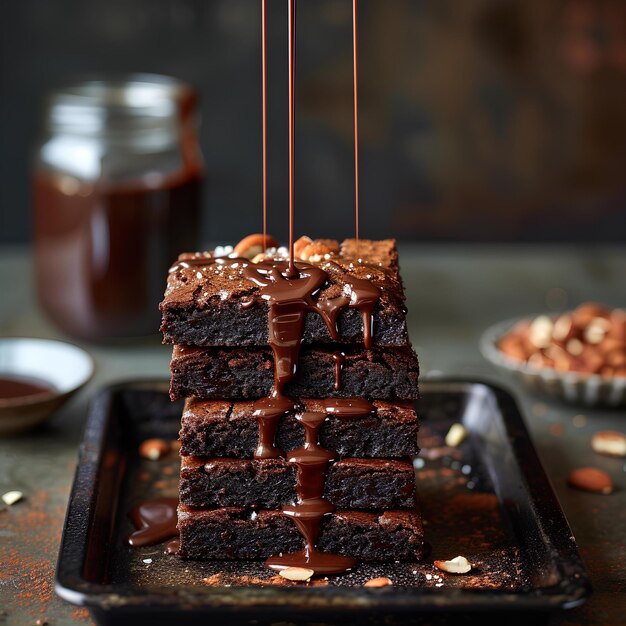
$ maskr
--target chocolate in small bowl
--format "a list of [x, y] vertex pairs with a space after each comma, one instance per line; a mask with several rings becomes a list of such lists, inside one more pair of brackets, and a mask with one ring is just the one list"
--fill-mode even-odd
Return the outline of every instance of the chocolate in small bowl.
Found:
[[44, 421], [91, 378], [94, 368], [93, 360], [86, 352], [73, 345], [58, 341], [28, 338], [2, 338], [0, 342], [0, 436], [14, 435], [31, 429]]

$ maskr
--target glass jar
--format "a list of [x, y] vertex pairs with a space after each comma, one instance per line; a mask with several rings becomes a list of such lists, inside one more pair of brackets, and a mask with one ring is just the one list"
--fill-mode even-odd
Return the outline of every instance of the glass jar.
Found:
[[52, 93], [47, 107], [46, 134], [38, 149], [34, 175], [35, 240], [37, 287], [41, 305], [55, 324], [67, 334], [84, 339], [98, 341], [114, 338], [134, 337], [157, 333], [159, 326], [158, 304], [162, 298], [168, 268], [181, 251], [196, 250], [198, 245], [203, 167], [197, 136], [197, 94], [191, 87], [176, 80], [154, 75], [134, 75], [117, 79], [84, 82]]

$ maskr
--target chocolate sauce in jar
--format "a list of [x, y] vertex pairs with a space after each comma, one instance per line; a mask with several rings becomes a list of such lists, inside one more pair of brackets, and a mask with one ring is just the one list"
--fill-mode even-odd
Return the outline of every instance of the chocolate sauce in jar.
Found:
[[160, 316], [158, 306], [163, 290], [162, 278], [179, 250], [195, 246], [195, 236], [198, 226], [200, 198], [200, 182], [198, 177], [190, 175], [170, 180], [153, 189], [136, 185], [98, 185], [82, 184], [70, 195], [63, 193], [58, 177], [38, 174], [34, 182], [34, 195], [36, 207], [35, 234], [37, 285], [40, 302], [54, 323], [67, 334], [87, 340], [142, 336], [155, 333], [158, 329]]
[[33, 183], [37, 286], [40, 303], [53, 322], [68, 335], [99, 342], [106, 339], [143, 336], [156, 333], [159, 326], [158, 304], [163, 295], [163, 275], [181, 250], [196, 248], [200, 215], [202, 164], [196, 137], [195, 92], [187, 86], [166, 77], [140, 76], [128, 80], [87, 82], [53, 93], [48, 113], [48, 135], [41, 146]]

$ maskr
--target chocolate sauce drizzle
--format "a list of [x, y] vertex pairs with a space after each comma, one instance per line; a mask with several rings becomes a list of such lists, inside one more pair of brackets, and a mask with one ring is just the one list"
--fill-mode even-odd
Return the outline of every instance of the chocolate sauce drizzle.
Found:
[[[315, 299], [329, 278], [328, 272], [304, 262], [293, 265], [296, 275], [292, 277], [289, 264], [284, 261], [267, 261], [244, 266], [244, 276], [260, 287], [260, 297], [269, 302], [268, 339], [274, 355], [274, 384], [270, 395], [254, 402], [254, 413], [259, 425], [259, 442], [254, 458], [275, 458], [283, 454], [275, 445], [275, 435], [279, 421], [286, 413], [296, 411], [296, 417], [305, 430], [305, 445], [286, 454], [287, 461], [297, 466], [297, 504], [283, 507], [283, 513], [292, 519], [305, 540], [305, 549], [296, 553], [271, 557], [265, 562], [268, 567], [275, 569], [297, 566], [310, 568], [318, 575], [338, 574], [350, 570], [356, 562], [352, 558], [319, 551], [316, 547], [323, 518], [334, 511], [333, 505], [323, 498], [325, 479], [328, 466], [337, 458], [334, 452], [320, 446], [319, 430], [329, 414], [346, 419], [370, 415], [376, 408], [364, 399], [327, 399], [322, 412], [298, 411], [297, 403], [284, 395], [284, 386], [296, 376], [306, 316], [310, 311], [319, 314], [325, 322], [333, 339], [339, 337], [337, 323], [339, 312], [348, 305], [360, 308], [364, 321], [364, 340], [371, 345], [371, 315], [380, 295], [378, 289], [364, 280], [350, 278], [345, 282], [349, 293], [321, 304]], [[336, 388], [340, 387], [340, 377], [344, 354], [336, 351], [333, 355], [336, 367]]]
[[[332, 339], [336, 341], [340, 338], [338, 323], [341, 312], [346, 308], [354, 308], [360, 311], [363, 320], [364, 344], [367, 349], [371, 349], [373, 345], [373, 313], [380, 297], [380, 290], [368, 280], [352, 276], [342, 267], [332, 261], [325, 262], [323, 266], [341, 276], [344, 282], [342, 295], [323, 301], [316, 299], [323, 286], [329, 281], [329, 273], [320, 267], [302, 262], [294, 263], [292, 275], [287, 261], [277, 260], [253, 263], [248, 259], [240, 257], [215, 257], [200, 255], [189, 256], [177, 261], [169, 270], [170, 274], [186, 269], [216, 266], [217, 268], [228, 267], [232, 269], [242, 269], [244, 276], [261, 287], [261, 297], [270, 302], [270, 309], [274, 304], [283, 313], [291, 306], [302, 308], [302, 325], [305, 311], [313, 311], [319, 314], [326, 324]], [[253, 301], [244, 304], [245, 308], [252, 305]], [[283, 306], [283, 301], [292, 303], [287, 306]], [[301, 305], [304, 299], [307, 306]], [[307, 279], [303, 283], [298, 279]], [[297, 364], [297, 357], [293, 362]]]
[[261, 64], [262, 82], [262, 167], [263, 189], [263, 250], [267, 249], [267, 64], [266, 25], [266, 0], [261, 0], [261, 20], [262, 24], [261, 31], [261, 36], [262, 60]]
[[332, 513], [336, 508], [323, 497], [326, 476], [329, 465], [337, 459], [336, 453], [321, 446], [319, 439], [320, 428], [330, 414], [346, 419], [368, 416], [376, 409], [372, 404], [362, 399], [334, 399], [325, 401], [324, 412], [311, 412], [307, 411], [297, 414], [296, 418], [305, 430], [305, 443], [303, 447], [290, 451], [287, 455], [287, 461], [296, 465], [297, 471], [297, 504], [283, 506], [282, 513], [292, 519], [305, 541], [304, 549], [294, 553], [270, 557], [265, 563], [267, 567], [278, 570], [293, 566], [312, 569], [316, 575], [327, 575], [343, 573], [353, 568], [357, 562], [354, 558], [321, 551], [316, 547], [323, 518]]
[[[328, 465], [336, 460], [336, 453], [320, 446], [319, 431], [329, 415], [344, 419], [369, 416], [376, 408], [365, 399], [326, 399], [323, 411], [302, 411], [296, 402], [284, 395], [284, 386], [296, 376], [307, 313], [314, 312], [322, 317], [333, 340], [339, 340], [338, 322], [341, 311], [347, 308], [357, 308], [362, 315], [364, 344], [369, 350], [373, 343], [373, 312], [380, 297], [380, 290], [368, 280], [353, 277], [338, 266], [343, 279], [343, 295], [319, 303], [319, 293], [329, 279], [329, 273], [320, 267], [294, 261], [294, 147], [295, 113], [294, 101], [295, 65], [295, 0], [288, 0], [288, 38], [289, 60], [288, 84], [289, 164], [289, 261], [275, 260], [251, 264], [247, 259], [215, 258], [208, 256], [185, 257], [173, 266], [170, 271], [193, 267], [230, 264], [234, 268], [241, 268], [245, 277], [260, 287], [260, 296], [269, 303], [268, 340], [274, 355], [274, 384], [270, 395], [254, 402], [254, 413], [259, 425], [259, 440], [254, 458], [275, 458], [284, 455], [274, 444], [279, 419], [293, 411], [305, 431], [305, 446], [286, 453], [287, 461], [295, 464], [297, 471], [297, 503], [283, 507], [283, 513], [293, 520], [305, 541], [304, 550], [295, 553], [270, 557], [265, 563], [269, 568], [278, 569], [294, 566], [311, 568], [316, 575], [337, 574], [350, 570], [355, 564], [354, 558], [320, 551], [317, 546], [322, 520], [335, 509], [323, 496]], [[358, 242], [358, 108], [357, 85], [357, 1], [353, 0], [353, 33], [356, 237]], [[266, 167], [265, 4], [262, 0], [263, 112], [264, 238], [266, 234]], [[341, 373], [345, 355], [335, 351], [335, 390], [341, 388]], [[324, 264], [328, 270], [336, 265], [331, 261]], [[251, 300], [244, 307], [253, 305]]]
[[332, 354], [333, 359], [335, 366], [335, 378], [334, 388], [337, 392], [341, 389], [342, 383], [342, 371], [345, 360], [345, 355], [342, 351], [337, 351]]
[[294, 179], [295, 127], [295, 99], [294, 95], [295, 87], [295, 49], [296, 27], [296, 11], [295, 0], [288, 0], [288, 116], [289, 154], [289, 257], [288, 276], [293, 277], [297, 275], [294, 260], [294, 195], [295, 183]]
[[355, 237], [358, 246], [359, 234], [359, 153], [358, 130], [359, 126], [358, 105], [358, 21], [358, 0], [353, 0], [352, 7], [353, 51], [353, 110], [354, 132], [354, 162], [355, 196]]

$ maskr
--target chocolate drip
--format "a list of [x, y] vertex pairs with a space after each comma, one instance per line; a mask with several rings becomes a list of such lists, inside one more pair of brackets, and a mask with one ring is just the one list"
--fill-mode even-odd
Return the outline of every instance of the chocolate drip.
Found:
[[329, 465], [336, 460], [337, 454], [320, 446], [319, 434], [321, 427], [329, 414], [348, 419], [368, 416], [376, 409], [372, 404], [362, 399], [327, 399], [325, 403], [325, 412], [304, 412], [296, 417], [305, 430], [305, 443], [303, 447], [290, 451], [287, 455], [287, 461], [297, 466], [297, 481], [296, 490], [298, 499], [296, 504], [283, 507], [283, 513], [292, 519], [305, 541], [305, 548], [295, 553], [270, 557], [265, 563], [267, 567], [278, 570], [294, 566], [312, 569], [316, 575], [326, 575], [343, 573], [353, 568], [357, 561], [353, 558], [319, 551], [316, 546], [323, 518], [334, 511], [334, 506], [323, 498], [326, 476]]
[[165, 552], [168, 554], [177, 554], [180, 548], [180, 540], [181, 539], [177, 538], [169, 542], [166, 546]]
[[259, 442], [256, 450], [254, 454], [254, 458], [264, 459], [265, 458], [276, 458], [282, 456], [282, 451], [275, 446], [275, 440], [276, 430], [281, 417], [295, 408], [295, 404], [288, 398], [281, 395], [274, 394], [269, 397], [260, 399], [254, 402], [253, 415], [257, 419], [259, 426]]
[[346, 283], [350, 289], [350, 298], [349, 307], [358, 309], [362, 315], [364, 332], [364, 344], [367, 349], [371, 349], [373, 345], [373, 311], [380, 297], [380, 291], [377, 287], [367, 280], [348, 277]]
[[299, 262], [295, 267], [298, 276], [290, 277], [288, 263], [278, 262], [263, 262], [246, 266], [243, 273], [246, 277], [261, 287], [261, 297], [269, 301], [270, 306], [268, 332], [269, 342], [274, 354], [275, 366], [273, 395], [282, 398], [284, 385], [296, 376], [298, 360], [307, 311], [319, 311], [314, 298], [327, 280], [328, 276], [322, 269]]
[[342, 381], [342, 371], [345, 360], [345, 354], [342, 352], [334, 352], [332, 355], [335, 365], [335, 379], [334, 388], [337, 392], [341, 389]]
[[275, 447], [274, 440], [278, 422], [285, 413], [295, 408], [294, 402], [283, 395], [284, 385], [294, 378], [297, 372], [298, 360], [306, 313], [310, 310], [316, 310], [316, 303], [312, 298], [327, 280], [327, 274], [318, 268], [304, 264], [297, 264], [297, 277], [291, 278], [285, 275], [290, 270], [285, 262], [264, 262], [244, 267], [244, 275], [261, 287], [261, 296], [268, 301], [270, 306], [268, 330], [269, 342], [274, 355], [274, 386], [270, 396], [256, 401], [254, 405], [254, 414], [259, 424], [259, 444], [255, 453], [255, 458], [274, 458], [281, 455], [281, 451]]
[[300, 504], [316, 504], [322, 502], [327, 465], [335, 460], [336, 454], [319, 445], [319, 431], [321, 426], [326, 419], [326, 414], [322, 412], [305, 412], [295, 417], [305, 429], [305, 443], [303, 447], [292, 450], [287, 456], [288, 462], [297, 464], [297, 493]]
[[321, 412], [306, 412], [296, 417], [305, 429], [305, 445], [290, 452], [287, 457], [288, 462], [297, 464], [297, 488], [298, 504], [283, 506], [283, 513], [292, 519], [305, 541], [305, 548], [295, 553], [270, 557], [265, 564], [272, 569], [281, 569], [292, 566], [306, 567], [312, 569], [318, 575], [343, 573], [354, 567], [356, 562], [353, 558], [320, 552], [316, 547], [321, 528], [321, 520], [335, 509], [332, 504], [323, 498], [325, 479], [328, 466], [335, 458], [335, 454], [319, 446], [319, 430], [327, 415]]
[[372, 403], [362, 398], [329, 398], [324, 401], [324, 408], [327, 414], [332, 414], [343, 419], [353, 418], [366, 417], [374, 413], [376, 409]]
[[363, 320], [364, 344], [367, 349], [373, 348], [373, 312], [380, 297], [380, 290], [368, 280], [357, 278], [347, 275], [345, 279], [344, 291], [348, 293], [318, 304], [318, 310], [325, 320], [330, 330], [333, 339], [338, 339], [339, 334], [338, 327], [338, 318], [344, 307], [359, 309]]
[[142, 547], [157, 544], [177, 536], [177, 514], [178, 498], [158, 498], [153, 500], [142, 502], [131, 510], [130, 517], [137, 530], [129, 535], [127, 542], [134, 547]]
[[[274, 385], [270, 396], [255, 402], [254, 414], [259, 424], [259, 442], [254, 458], [270, 458], [280, 456], [281, 452], [275, 445], [275, 435], [280, 418], [295, 407], [295, 403], [284, 395], [284, 385], [296, 376], [306, 314], [311, 310], [320, 314], [326, 323], [333, 338], [338, 338], [337, 320], [340, 310], [347, 306], [359, 307], [364, 317], [364, 339], [367, 347], [371, 346], [371, 314], [379, 296], [379, 291], [366, 280], [350, 278], [346, 283], [348, 294], [332, 300], [323, 308], [315, 298], [328, 279], [328, 274], [320, 268], [302, 262], [292, 267], [297, 274], [292, 277], [289, 264], [283, 261], [267, 261], [256, 264], [246, 264], [243, 269], [245, 277], [259, 286], [261, 295], [269, 304], [268, 337], [274, 356]], [[325, 412], [306, 412], [296, 417], [305, 429], [306, 441], [305, 446], [289, 453], [286, 459], [297, 466], [297, 504], [284, 507], [282, 512], [292, 519], [305, 540], [305, 549], [297, 553], [272, 557], [265, 562], [268, 567], [278, 569], [293, 566], [309, 567], [318, 575], [343, 573], [355, 565], [354, 559], [333, 554], [320, 552], [316, 547], [323, 518], [335, 509], [323, 496], [327, 467], [335, 458], [335, 454], [319, 446], [319, 430], [327, 415], [332, 414], [345, 418], [368, 416], [374, 409], [373, 404], [361, 399], [330, 399], [325, 402]], [[344, 355], [340, 352], [334, 356], [336, 363], [336, 386], [340, 386], [340, 376]]]

